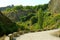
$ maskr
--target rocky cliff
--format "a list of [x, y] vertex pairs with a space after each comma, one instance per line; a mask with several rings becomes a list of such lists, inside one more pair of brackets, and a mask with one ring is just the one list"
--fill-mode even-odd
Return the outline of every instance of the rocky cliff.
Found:
[[15, 23], [13, 23], [10, 19], [5, 16], [0, 12], [0, 36], [2, 36], [2, 35], [11, 33], [15, 31], [17, 31], [17, 27]]
[[50, 0], [49, 6], [49, 10], [53, 13], [60, 13], [60, 0]]

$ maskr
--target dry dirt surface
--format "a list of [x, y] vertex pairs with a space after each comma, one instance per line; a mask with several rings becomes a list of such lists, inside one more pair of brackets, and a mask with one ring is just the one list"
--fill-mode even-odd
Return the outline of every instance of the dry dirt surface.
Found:
[[60, 29], [56, 29], [54, 30], [45, 31], [39, 32], [29, 33], [22, 35], [21, 36], [16, 38], [16, 40], [60, 40], [60, 38], [52, 35], [50, 34], [56, 31], [60, 30]]

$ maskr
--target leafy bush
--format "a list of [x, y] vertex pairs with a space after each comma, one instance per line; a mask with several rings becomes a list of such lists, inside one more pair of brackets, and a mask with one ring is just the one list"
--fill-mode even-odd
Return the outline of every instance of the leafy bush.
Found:
[[33, 24], [37, 23], [38, 20], [37, 17], [34, 16], [30, 19], [32, 23], [33, 26]]
[[28, 20], [33, 16], [35, 15], [32, 13], [30, 14], [29, 14], [26, 16], [20, 17], [20, 19], [23, 23], [24, 22]]

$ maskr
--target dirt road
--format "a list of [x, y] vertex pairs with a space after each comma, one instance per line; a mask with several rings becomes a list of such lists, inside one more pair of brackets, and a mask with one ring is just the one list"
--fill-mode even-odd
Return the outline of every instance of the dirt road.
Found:
[[55, 30], [43, 31], [41, 32], [29, 33], [22, 35], [15, 40], [60, 40], [60, 38], [58, 37], [56, 37], [50, 34], [56, 31], [60, 30], [60, 29], [55, 29]]

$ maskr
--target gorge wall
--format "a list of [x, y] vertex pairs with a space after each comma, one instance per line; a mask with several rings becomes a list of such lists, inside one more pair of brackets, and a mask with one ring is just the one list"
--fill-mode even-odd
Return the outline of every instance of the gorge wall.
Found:
[[9, 18], [2, 14], [2, 12], [0, 12], [0, 37], [4, 35], [5, 33], [6, 35], [15, 31], [17, 31], [17, 28], [16, 23], [12, 22]]
[[60, 13], [60, 0], [50, 0], [49, 5], [49, 10], [53, 13]]

